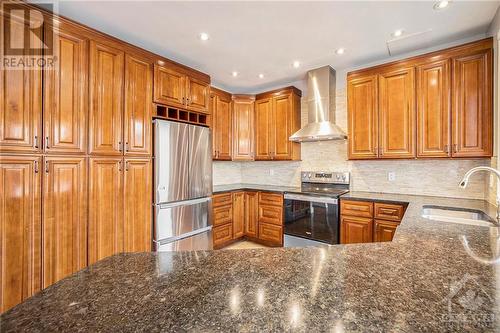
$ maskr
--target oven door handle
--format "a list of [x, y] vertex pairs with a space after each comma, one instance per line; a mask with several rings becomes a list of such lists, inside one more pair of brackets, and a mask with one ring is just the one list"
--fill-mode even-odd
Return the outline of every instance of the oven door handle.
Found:
[[334, 198], [326, 197], [320, 197], [304, 195], [297, 194], [293, 194], [285, 193], [284, 195], [284, 199], [297, 200], [302, 201], [319, 203], [334, 204], [338, 204], [338, 199]]

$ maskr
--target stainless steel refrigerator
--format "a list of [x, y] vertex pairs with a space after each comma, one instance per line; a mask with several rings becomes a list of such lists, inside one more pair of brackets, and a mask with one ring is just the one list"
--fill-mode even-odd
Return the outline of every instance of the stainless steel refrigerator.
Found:
[[205, 127], [155, 119], [154, 124], [154, 143], [155, 197], [154, 240], [157, 251], [186, 250], [203, 250], [212, 248], [211, 231], [212, 158], [211, 153], [211, 130]]

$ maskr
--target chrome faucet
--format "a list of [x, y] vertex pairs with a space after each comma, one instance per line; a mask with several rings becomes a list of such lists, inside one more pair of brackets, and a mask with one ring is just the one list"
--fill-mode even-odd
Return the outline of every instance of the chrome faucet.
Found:
[[[459, 184], [460, 187], [464, 189], [468, 186], [469, 177], [473, 174], [478, 171], [486, 171], [494, 173], [497, 177], [498, 181], [497, 182], [497, 186], [499, 186], [500, 184], [500, 172], [494, 168], [482, 166], [481, 166], [470, 169], [466, 174], [465, 174], [462, 180]], [[497, 206], [497, 211], [496, 216], [497, 220], [500, 220], [500, 197], [497, 190], [496, 204]]]

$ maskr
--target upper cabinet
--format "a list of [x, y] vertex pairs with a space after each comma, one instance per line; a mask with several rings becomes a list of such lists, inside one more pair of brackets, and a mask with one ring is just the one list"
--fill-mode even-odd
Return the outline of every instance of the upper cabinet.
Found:
[[228, 93], [212, 87], [210, 100], [211, 100], [210, 111], [212, 115], [213, 122], [212, 123], [212, 134], [213, 156], [214, 160], [232, 160], [232, 140], [233, 136], [232, 125], [232, 114], [231, 95]]
[[488, 38], [452, 48], [388, 64], [348, 73], [348, 83], [349, 159], [399, 158], [480, 157], [488, 157], [492, 155], [492, 123], [493, 119], [492, 102], [492, 39]]
[[204, 113], [209, 113], [210, 91], [210, 81], [209, 77], [203, 74], [182, 68], [172, 64], [167, 64], [161, 61], [154, 64], [154, 102], [177, 108]]
[[272, 114], [272, 102], [271, 98], [264, 98], [255, 101], [255, 160], [271, 160], [271, 147], [270, 140], [271, 136]]
[[254, 139], [254, 99], [252, 96], [238, 95], [234, 95], [233, 100], [233, 160], [254, 160], [254, 149], [253, 145]]

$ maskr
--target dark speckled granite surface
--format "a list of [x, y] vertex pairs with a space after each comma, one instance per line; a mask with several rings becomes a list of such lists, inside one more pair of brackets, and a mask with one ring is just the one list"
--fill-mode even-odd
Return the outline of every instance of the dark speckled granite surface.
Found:
[[283, 193], [289, 191], [294, 191], [300, 190], [300, 187], [283, 186], [271, 185], [253, 184], [241, 183], [237, 183], [239, 184], [217, 185], [213, 186], [213, 193], [218, 193], [234, 191], [241, 190], [248, 190], [267, 191], [272, 192]]
[[479, 256], [491, 256], [498, 229], [494, 228], [469, 226], [427, 220], [420, 217], [423, 204], [479, 209], [492, 214], [494, 208], [483, 201], [395, 195], [380, 195], [383, 199], [410, 203], [393, 242], [333, 246], [329, 248], [287, 248], [194, 252], [121, 254], [106, 259], [59, 282], [2, 315], [0, 323], [2, 331], [101, 331], [112, 332], [127, 331], [264, 332], [286, 331], [311, 332], [387, 332], [500, 331], [499, 291], [500, 267], [478, 262], [466, 253], [458, 237], [466, 235], [473, 251]]

